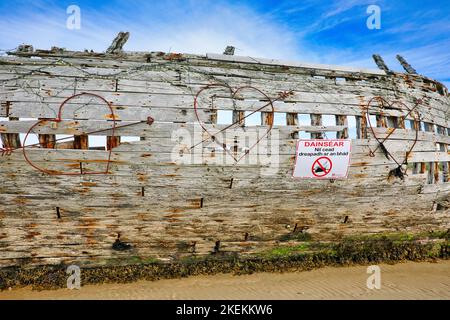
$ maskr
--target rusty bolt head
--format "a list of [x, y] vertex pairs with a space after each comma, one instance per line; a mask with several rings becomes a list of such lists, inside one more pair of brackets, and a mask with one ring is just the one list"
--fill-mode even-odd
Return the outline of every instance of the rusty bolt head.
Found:
[[152, 125], [154, 122], [154, 118], [153, 118], [149, 116], [147, 119], [147, 123], [148, 125]]

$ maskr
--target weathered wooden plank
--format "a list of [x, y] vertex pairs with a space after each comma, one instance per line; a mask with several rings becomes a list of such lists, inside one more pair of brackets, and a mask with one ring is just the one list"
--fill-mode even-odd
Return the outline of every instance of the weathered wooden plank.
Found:
[[[249, 85], [249, 78], [251, 78], [251, 85], [258, 87], [270, 85], [275, 89], [282, 91], [286, 91], [293, 90], [299, 92], [332, 93], [337, 91], [343, 93], [345, 92], [357, 95], [380, 96], [394, 96], [393, 100], [397, 100], [396, 96], [400, 94], [409, 102], [414, 103], [410, 96], [412, 92], [418, 96], [422, 96], [426, 102], [429, 99], [442, 101], [444, 104], [443, 112], [446, 110], [445, 105], [447, 102], [447, 98], [423, 87], [423, 82], [418, 82], [414, 80], [408, 80], [415, 85], [404, 86], [404, 78], [392, 76], [389, 82], [372, 79], [370, 81], [347, 78], [345, 82], [337, 85], [335, 79], [319, 79], [311, 78], [310, 74], [298, 77], [294, 74], [288, 74], [290, 75], [282, 78], [283, 73], [271, 74], [257, 72], [245, 74], [246, 73], [233, 74], [234, 69], [224, 69], [218, 74], [218, 68], [202, 68], [193, 67], [190, 71], [197, 70], [199, 74], [191, 73], [188, 74], [189, 77], [184, 80], [187, 84], [201, 84], [206, 85], [210, 83], [210, 78], [204, 76], [200, 73], [210, 72], [218, 82], [231, 82], [237, 86]], [[243, 69], [237, 66], [237, 72]]]
[[[141, 171], [136, 171], [136, 168], [116, 172], [106, 176], [88, 175], [81, 177], [51, 176], [38, 173], [28, 166], [14, 164], [10, 167], [15, 170], [15, 175], [9, 175], [0, 189], [3, 195], [13, 195], [18, 196], [32, 194], [29, 198], [36, 200], [41, 197], [49, 199], [71, 194], [79, 196], [95, 198], [114, 198], [132, 196], [142, 197], [141, 187], [146, 187], [147, 201], [158, 201], [164, 206], [177, 205], [173, 202], [167, 203], [167, 188], [172, 189], [177, 196], [187, 199], [201, 198], [208, 195], [212, 197], [217, 190], [228, 189], [232, 179], [236, 182], [241, 196], [243, 191], [249, 192], [260, 191], [260, 188], [277, 190], [279, 189], [305, 191], [315, 188], [329, 188], [329, 183], [325, 181], [292, 180], [292, 170], [284, 168], [270, 175], [266, 175], [259, 168], [250, 168], [243, 173], [229, 168], [225, 171], [220, 168], [212, 168], [208, 171], [201, 167], [187, 167], [182, 170], [171, 170], [169, 166], [145, 168]], [[349, 180], [339, 180], [333, 185], [338, 193], [347, 192], [369, 188], [382, 188], [389, 190], [393, 182], [387, 179], [389, 168], [380, 167], [377, 171], [369, 168], [362, 170], [356, 167], [350, 167]], [[408, 175], [400, 188], [407, 187], [416, 187], [416, 192], [425, 182], [426, 177], [422, 175]], [[38, 187], [26, 187], [31, 184], [40, 186]], [[122, 199], [125, 205], [128, 199]], [[114, 186], [114, 193], [110, 188]], [[94, 168], [100, 170], [104, 168]]]
[[[94, 60], [91, 64], [99, 64], [104, 63], [112, 65], [117, 67], [117, 61], [113, 60]], [[239, 64], [233, 63], [228, 66], [228, 69], [235, 67], [241, 69], [250, 68], [252, 65], [246, 64]], [[421, 77], [409, 77], [408, 81], [411, 83], [416, 82], [421, 84]], [[89, 60], [78, 60], [77, 63], [83, 65], [89, 64]], [[125, 67], [130, 67], [130, 62], [121, 61], [121, 65]], [[190, 59], [189, 62], [191, 65], [195, 65], [199, 61], [195, 59]], [[209, 65], [214, 65], [214, 61], [206, 61], [201, 63], [206, 63]], [[291, 75], [296, 73], [296, 69], [292, 70], [288, 70]], [[389, 86], [389, 83], [384, 83], [383, 85], [384, 87]], [[265, 67], [263, 66], [254, 66], [260, 69]], [[373, 81], [367, 82], [367, 84], [371, 85]], [[401, 74], [398, 79], [405, 75]], [[366, 83], [359, 83], [359, 85], [363, 85]], [[394, 74], [394, 81], [397, 77]], [[362, 74], [358, 75], [363, 78]], [[353, 73], [352, 77], [356, 76]], [[282, 70], [278, 70], [278, 74], [279, 72]], [[55, 61], [53, 59], [53, 64]], [[434, 93], [433, 91], [429, 93]], [[316, 70], [318, 71], [320, 72], [320, 70]], [[71, 59], [66, 59], [69, 60]]]
[[[0, 78], [0, 80], [5, 89], [15, 89], [19, 88], [36, 89], [53, 94], [63, 90], [72, 89], [74, 93], [79, 93], [85, 91], [105, 91], [116, 92], [116, 79], [96, 79], [72, 77], [57, 77], [41, 75], [30, 75], [25, 78], [17, 77], [10, 80], [7, 80]], [[154, 84], [157, 85], [158, 81]]]
[[334, 66], [330, 65], [310, 64], [279, 60], [258, 58], [238, 56], [223, 55], [211, 53], [207, 54], [207, 58], [213, 60], [225, 61], [234, 62], [240, 62], [254, 64], [262, 64], [293, 67], [312, 69], [326, 70], [333, 71], [340, 71], [352, 73], [363, 73], [379, 75], [387, 75], [384, 71], [372, 69], [361, 69], [349, 67]]
[[[175, 82], [179, 80], [179, 72], [171, 70], [166, 70], [158, 64], [142, 64], [129, 68], [120, 68], [116, 65], [111, 67], [101, 67], [97, 66], [89, 67], [83, 67], [84, 63], [72, 66], [71, 62], [67, 61], [59, 63], [56, 60], [53, 65], [41, 66], [39, 64], [31, 65], [25, 64], [12, 68], [10, 72], [11, 78], [5, 78], [8, 79], [14, 79], [30, 75], [42, 75], [58, 77], [96, 78], [99, 79], [118, 79], [122, 78], [148, 80], [155, 81], [164, 81]], [[8, 69], [5, 70], [1, 73], [6, 73]]]
[[[162, 85], [156, 84], [156, 88], [147, 88], [141, 92], [117, 92], [113, 89], [109, 90], [101, 90], [98, 88], [92, 90], [102, 95], [108, 100], [118, 105], [145, 105], [144, 102], [151, 102], [155, 106], [166, 106], [168, 101], [170, 104], [179, 105], [186, 101], [193, 102], [193, 96], [203, 87], [190, 85], [187, 87], [165, 83], [166, 88], [161, 88]], [[374, 96], [365, 94], [364, 92], [354, 93], [342, 93], [314, 92], [315, 90], [300, 92], [291, 88], [292, 94], [284, 100], [290, 103], [324, 103], [352, 105], [359, 106], [361, 97], [363, 94], [367, 102]], [[73, 95], [74, 91], [70, 86], [76, 88], [76, 79], [74, 79], [60, 89], [56, 88], [37, 86], [34, 93], [23, 92], [19, 90], [4, 93], [4, 100], [17, 101], [34, 101], [51, 102], [55, 100], [50, 98], [64, 98]], [[428, 112], [433, 112], [444, 115], [447, 109], [438, 108], [439, 105], [446, 105], [447, 102], [434, 101], [434, 103], [423, 105], [429, 108]], [[255, 91], [248, 90], [239, 92], [239, 96], [245, 99], [260, 99], [261, 95]], [[268, 94], [273, 100], [277, 99], [279, 90], [271, 89], [270, 82], [264, 86], [260, 88]], [[411, 108], [414, 104], [407, 95], [400, 100], [407, 102]], [[228, 98], [230, 95], [223, 93], [216, 96], [219, 98]], [[398, 100], [393, 94], [391, 99], [391, 97], [384, 94], [383, 97], [388, 100], [393, 99]], [[158, 99], [160, 94], [169, 95], [164, 97], [169, 100], [162, 100]], [[80, 99], [80, 103], [85, 102], [84, 100]], [[419, 105], [418, 110], [424, 107]], [[31, 85], [28, 81], [27, 85]], [[166, 104], [160, 104], [166, 102]]]
[[[157, 108], [139, 107], [113, 106], [115, 118], [116, 120], [131, 121], [145, 121], [150, 116], [158, 121], [167, 122], [198, 122], [197, 118], [193, 109], [189, 108]], [[10, 115], [19, 118], [44, 118], [53, 119], [57, 116], [60, 104], [45, 104], [21, 102], [12, 102]], [[64, 108], [63, 117], [65, 119], [84, 120], [88, 119], [95, 120], [112, 120], [111, 112], [101, 105], [90, 105], [86, 108], [81, 105], [70, 104]], [[212, 112], [208, 110], [198, 110], [198, 116], [206, 123], [210, 122], [210, 116]]]
[[[364, 95], [367, 102], [374, 96], [363, 92], [355, 93], [330, 93], [325, 91], [315, 92], [319, 90], [313, 88], [299, 92], [298, 89], [289, 89], [293, 92], [286, 101], [293, 102], [335, 103], [353, 105], [359, 105], [361, 95]], [[186, 94], [193, 96], [202, 88], [201, 86], [191, 85], [186, 86], [174, 85], [170, 82], [165, 82], [163, 89], [162, 84], [155, 83], [155, 87], [147, 87], [141, 92], [127, 92], [127, 96], [133, 97], [137, 102], [141, 101], [150, 96], [159, 94], [180, 95]], [[66, 84], [59, 89], [52, 90], [52, 87], [46, 87], [41, 85], [41, 80], [37, 81], [26, 81], [27, 88], [35, 88], [35, 93], [39, 92], [44, 98], [53, 97], [66, 97], [72, 95], [75, 90], [66, 90], [70, 87], [77, 88], [78, 78], [66, 80]], [[112, 101], [116, 104], [127, 104], [122, 100], [117, 100], [122, 96], [120, 91], [116, 93], [115, 82], [108, 84], [108, 89], [104, 91], [94, 87], [93, 83], [91, 87], [94, 91], [102, 92], [108, 100]], [[33, 98], [33, 94], [31, 97], [24, 96], [21, 98], [20, 92], [13, 92], [5, 96], [5, 100], [18, 101], [25, 99], [28, 101]], [[437, 100], [432, 103], [425, 106], [432, 109], [437, 108], [436, 111], [446, 112], [446, 105], [447, 101], [439, 101]], [[280, 89], [271, 89], [271, 82], [267, 82], [261, 88], [275, 100]], [[248, 99], [262, 98], [255, 92], [248, 90], [239, 92], [241, 97]], [[398, 96], [393, 94], [390, 96], [385, 93], [381, 95], [389, 101], [392, 100], [398, 100]], [[415, 103], [409, 98], [408, 94], [399, 99], [406, 102], [412, 106]], [[443, 109], [437, 107], [443, 104]], [[168, 96], [167, 99], [173, 99], [173, 97]], [[423, 106], [419, 105], [419, 111]], [[152, 98], [157, 100], [157, 96]], [[177, 101], [172, 102], [177, 104]]]
[[[329, 101], [333, 101], [336, 100], [331, 97], [330, 99], [325, 99]], [[319, 95], [315, 94], [315, 95], [312, 96], [323, 96], [324, 94]], [[294, 100], [295, 102], [295, 99]]]
[[[385, 139], [389, 134], [389, 139], [394, 140], [400, 139], [401, 140], [407, 140], [412, 141], [416, 140], [416, 130], [409, 130], [397, 129], [393, 132], [393, 128], [373, 128], [373, 132], [376, 134], [379, 139]], [[439, 135], [429, 131], [430, 132], [418, 132], [418, 140], [424, 141], [426, 140], [431, 141], [435, 143], [438, 142], [448, 144], [450, 144], [450, 137], [443, 135]], [[372, 130], [368, 130], [368, 136], [373, 137]]]
[[[220, 165], [208, 167], [196, 164], [186, 164], [182, 166], [177, 166], [173, 164], [164, 164], [160, 163], [150, 164], [122, 164], [118, 165], [112, 164], [113, 175], [89, 176], [76, 177], [75, 181], [81, 180], [89, 185], [93, 182], [96, 186], [105, 183], [108, 185], [126, 184], [130, 183], [133, 185], [144, 185], [151, 181], [151, 177], [188, 177], [192, 178], [199, 177], [219, 176], [225, 179], [238, 178], [236, 179], [267, 178], [280, 179], [291, 178], [293, 169], [293, 166], [281, 166], [276, 170], [270, 171], [270, 175], [265, 171], [265, 167], [254, 165], [247, 165], [245, 169], [234, 166], [226, 166]], [[2, 159], [4, 165], [0, 165], [0, 173], [7, 176], [8, 181], [14, 181], [15, 177], [24, 175], [31, 178], [44, 179], [51, 184], [60, 183], [64, 183], [66, 176], [52, 176], [44, 175], [37, 171], [29, 165], [24, 165], [20, 158], [16, 160], [10, 159]], [[394, 169], [394, 165], [366, 166], [357, 165], [359, 166], [351, 166], [349, 173], [349, 179], [356, 179], [358, 184], [361, 179], [366, 179], [370, 178], [377, 179], [381, 178], [385, 179], [389, 170]], [[100, 171], [105, 169], [103, 164], [90, 163], [89, 166], [92, 171]], [[55, 170], [66, 170], [69, 168], [63, 163], [51, 163]], [[423, 175], [416, 174], [411, 178], [426, 179]], [[36, 165], [48, 165], [48, 163], [42, 162], [37, 162]]]
[[[219, 200], [216, 195], [219, 189], [212, 189], [203, 195], [204, 203], [202, 208], [200, 204], [201, 198], [190, 197], [182, 194], [178, 196], [174, 194], [161, 198], [161, 192], [157, 193], [158, 197], [141, 197], [136, 193], [107, 193], [103, 195], [87, 191], [80, 193], [68, 190], [69, 195], [59, 194], [45, 202], [40, 201], [45, 194], [33, 197], [8, 194], [0, 196], [5, 203], [11, 203], [11, 208], [8, 209], [8, 216], [19, 221], [31, 213], [37, 218], [49, 218], [34, 208], [52, 211], [49, 217], [57, 218], [55, 207], [60, 205], [63, 221], [69, 221], [79, 216], [97, 214], [97, 219], [103, 219], [98, 213], [107, 211], [110, 216], [126, 219], [134, 213], [139, 212], [149, 216], [154, 220], [168, 219], [165, 215], [175, 213], [173, 209], [180, 209], [178, 213], [186, 213], [182, 215], [178, 215], [177, 219], [189, 219], [189, 213], [195, 216], [209, 218], [215, 217], [220, 218], [214, 214], [221, 212], [225, 216], [236, 216], [255, 213], [255, 209], [261, 209], [262, 212], [270, 210], [291, 210], [301, 200], [308, 201], [299, 207], [300, 210], [306, 208], [319, 213], [320, 209], [313, 206], [322, 205], [326, 207], [334, 205], [338, 207], [349, 205], [372, 204], [374, 200], [384, 200], [392, 203], [396, 203], [396, 197], [404, 196], [405, 201], [409, 200], [413, 203], [419, 203], [425, 199], [435, 199], [436, 187], [424, 193], [419, 192], [420, 185], [403, 186], [395, 189], [394, 196], [389, 196], [393, 189], [388, 183], [381, 187], [370, 186], [366, 189], [360, 186], [352, 190], [351, 186], [336, 189], [338, 196], [332, 205], [328, 199], [321, 196], [329, 186], [322, 181], [322, 186], [312, 187], [308, 193], [305, 183], [300, 189], [293, 188], [287, 189], [272, 187], [266, 182], [263, 184], [256, 181], [252, 183], [257, 183], [258, 191], [264, 198], [260, 201], [256, 201], [251, 195], [251, 190], [239, 186], [239, 190], [232, 190], [223, 187], [223, 196]], [[444, 195], [449, 192], [448, 184], [426, 186], [440, 186]], [[239, 184], [249, 185], [252, 181], [239, 180]], [[242, 212], [227, 211], [230, 207], [237, 209], [242, 208]], [[280, 199], [280, 195], [284, 192], [291, 199]], [[418, 206], [420, 207], [424, 205], [431, 211], [431, 203], [426, 203]], [[19, 215], [13, 212], [22, 206], [23, 210]], [[155, 207], [148, 213], [144, 208]], [[174, 204], [170, 203], [170, 197], [174, 197]], [[403, 207], [398, 201], [395, 207]], [[121, 213], [123, 208], [127, 208], [127, 212]], [[231, 205], [222, 200], [232, 201]], [[387, 208], [379, 208], [380, 212]], [[193, 191], [198, 194], [198, 188]], [[353, 200], [347, 199], [353, 195]], [[18, 204], [19, 197], [22, 203]], [[111, 203], [116, 206], [111, 208]], [[129, 203], [130, 198], [134, 201]]]
[[[267, 131], [267, 127], [251, 127], [231, 129], [224, 135], [215, 134], [220, 141], [219, 144], [212, 142], [199, 126], [192, 126], [184, 124], [160, 124], [156, 123], [152, 126], [144, 125], [145, 129], [154, 131], [143, 131], [139, 133], [147, 137], [145, 141], [125, 143], [113, 150], [119, 155], [123, 153], [139, 153], [145, 156], [148, 152], [157, 153], [174, 153], [175, 159], [179, 156], [178, 152], [182, 151], [187, 154], [211, 151], [215, 149], [219, 150], [221, 143], [231, 144], [236, 142], [240, 150], [256, 141], [257, 137]], [[282, 155], [295, 155], [296, 140], [289, 139], [291, 134], [299, 130], [307, 130], [318, 132], [329, 130], [338, 131], [343, 127], [329, 127], [325, 130], [319, 127], [316, 131], [313, 127], [294, 126], [274, 128], [273, 133], [270, 137], [270, 146], [267, 139], [262, 140], [255, 149], [255, 153], [264, 155], [265, 152], [275, 152]], [[415, 133], [407, 130], [401, 133], [399, 129], [391, 135], [390, 139], [384, 143], [387, 149], [394, 152], [406, 153], [410, 149], [414, 142]], [[414, 152], [427, 151], [432, 152], [436, 151], [436, 140], [434, 134], [421, 132], [413, 150]], [[352, 155], [359, 154], [363, 157], [370, 155], [370, 150], [374, 150], [378, 145], [376, 140], [363, 141], [353, 140]], [[209, 131], [214, 133], [223, 129], [224, 125], [207, 126]], [[195, 145], [194, 141], [201, 141], [205, 139], [203, 146], [199, 146], [193, 150], [188, 150]], [[66, 131], [62, 130], [61, 133], [82, 134], [83, 132]], [[36, 131], [40, 133], [53, 132], [51, 127], [46, 131]], [[379, 135], [380, 140], [388, 133], [385, 132]], [[124, 135], [119, 128], [115, 133]], [[111, 131], [97, 134], [110, 135]], [[109, 128], [112, 124], [106, 123], [104, 127]], [[92, 121], [87, 121], [88, 125], [93, 125]], [[194, 139], [194, 131], [199, 137]], [[442, 135], [442, 139], [449, 139]], [[376, 152], [382, 154], [381, 149]], [[130, 130], [125, 133], [132, 133]]]
[[[113, 121], [81, 120], [76, 120], [72, 121], [66, 120], [61, 120], [55, 128], [52, 121], [41, 121], [40, 124], [33, 128], [33, 133], [40, 134], [58, 134], [79, 135], [85, 133], [92, 135], [106, 136], [112, 134]], [[124, 121], [117, 121], [115, 130], [118, 135], [127, 136], [134, 136], [147, 135], [149, 137], [155, 136], [152, 132], [156, 134], [160, 137], [164, 134], [168, 137], [175, 136], [174, 131], [178, 130], [182, 130], [189, 134], [189, 139], [193, 133], [201, 134], [204, 130], [197, 124], [177, 124], [158, 122], [154, 123], [150, 126], [146, 122]], [[280, 131], [283, 139], [288, 137], [288, 133], [296, 131], [323, 132], [328, 131], [340, 131], [345, 129], [345, 126], [274, 126], [274, 130]], [[0, 132], [19, 133], [24, 133], [28, 132], [30, 128], [39, 121], [34, 121], [26, 120], [24, 121], [0, 121]], [[268, 127], [260, 126], [249, 126], [241, 129], [234, 127], [225, 131], [225, 134], [230, 131], [229, 135], [243, 134], [254, 132], [264, 132]], [[230, 125], [214, 125], [206, 124], [205, 127], [213, 133], [219, 132]]]
[[[193, 149], [193, 153], [186, 153], [181, 156], [176, 150], [168, 153], [129, 152], [125, 151], [121, 152], [113, 152], [111, 156], [111, 162], [116, 165], [127, 164], [163, 163], [186, 164], [198, 164], [219, 165], [234, 166], [237, 162], [231, 155], [225, 152], [218, 152], [218, 148], [212, 152]], [[104, 164], [109, 157], [109, 153], [105, 151], [85, 150], [67, 150], [37, 149], [29, 148], [26, 153], [31, 162], [45, 161], [49, 164], [52, 162], [66, 162], [68, 165], [73, 164], [99, 162]], [[267, 155], [270, 149], [263, 148], [249, 153], [239, 164], [243, 167], [250, 165], [268, 165], [275, 168], [286, 166], [292, 166], [295, 159], [295, 153], [293, 152], [286, 154], [275, 154]], [[377, 152], [374, 157], [369, 157], [365, 154], [353, 154], [351, 160], [352, 165], [382, 165], [395, 163], [394, 159], [387, 159], [382, 152]], [[409, 156], [409, 162], [446, 162], [450, 161], [450, 155], [446, 152], [435, 152], [412, 152]], [[405, 152], [391, 152], [396, 159], [401, 159], [405, 157]], [[12, 159], [20, 159], [23, 154], [14, 152], [9, 158]], [[238, 149], [238, 151], [244, 152], [244, 150]]]

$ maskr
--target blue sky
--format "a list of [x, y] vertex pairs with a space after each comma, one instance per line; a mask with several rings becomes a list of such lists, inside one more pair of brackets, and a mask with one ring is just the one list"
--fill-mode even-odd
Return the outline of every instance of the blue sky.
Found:
[[[327, 1], [306, 0], [302, 1], [276, 1], [272, 0], [252, 1], [197, 1], [191, 0], [177, 1], [110, 1], [62, 1], [42, 0], [28, 1], [0, 0], [0, 49], [11, 49], [22, 43], [28, 43], [42, 49], [58, 46], [70, 49], [93, 49], [97, 51], [104, 51], [119, 31], [131, 31], [131, 38], [124, 49], [142, 51], [166, 51], [191, 53], [222, 52], [226, 45], [233, 45], [237, 47], [236, 55], [241, 55], [363, 67], [375, 67], [371, 57], [373, 53], [381, 54], [391, 69], [402, 70], [395, 58], [395, 54], [402, 54], [421, 73], [450, 85], [450, 0], [439, 0], [428, 3], [414, 0], [404, 1], [349, 0]], [[81, 30], [67, 30], [66, 25], [66, 7], [74, 4], [81, 8]], [[366, 10], [371, 3], [381, 7], [381, 30], [369, 30], [366, 26], [367, 15]]]

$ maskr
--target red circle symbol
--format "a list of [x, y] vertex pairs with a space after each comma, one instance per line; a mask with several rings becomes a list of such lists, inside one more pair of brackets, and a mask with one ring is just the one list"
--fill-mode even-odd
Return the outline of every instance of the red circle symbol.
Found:
[[314, 162], [312, 166], [312, 172], [315, 177], [319, 177], [319, 178], [327, 176], [331, 171], [332, 167], [333, 167], [331, 159], [327, 157], [321, 157], [314, 161]]

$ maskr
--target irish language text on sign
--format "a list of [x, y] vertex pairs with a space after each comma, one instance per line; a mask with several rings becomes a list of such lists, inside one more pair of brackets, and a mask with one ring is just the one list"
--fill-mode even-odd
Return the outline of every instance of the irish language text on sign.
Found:
[[350, 162], [351, 146], [351, 140], [298, 140], [297, 147], [296, 161], [293, 176], [294, 178], [317, 179], [338, 179], [346, 178], [348, 174], [348, 170]]

